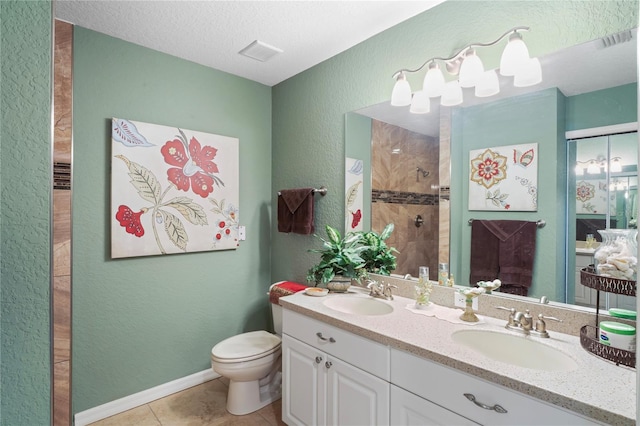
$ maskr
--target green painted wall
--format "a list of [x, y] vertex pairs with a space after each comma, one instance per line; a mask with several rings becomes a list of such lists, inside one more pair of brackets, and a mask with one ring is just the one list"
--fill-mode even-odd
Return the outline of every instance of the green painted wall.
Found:
[[[73, 409], [76, 413], [133, 393], [210, 368], [210, 352], [213, 345], [225, 338], [249, 330], [264, 329], [270, 322], [270, 308], [266, 294], [270, 281], [269, 226], [271, 222], [271, 91], [269, 87], [81, 28], [74, 29], [74, 70], [73, 279]], [[240, 222], [247, 228], [247, 240], [236, 250], [110, 260], [110, 120], [113, 116], [236, 137], [240, 139]]]
[[[330, 193], [317, 201], [316, 226], [343, 224], [344, 113], [389, 99], [394, 70], [420, 65], [425, 58], [449, 54], [468, 42], [494, 39], [497, 31], [526, 23], [533, 30], [524, 37], [533, 56], [544, 54], [638, 25], [638, 1], [540, 2], [517, 1], [509, 2], [451, 0], [276, 86], [271, 92], [267, 87], [83, 30], [76, 31], [75, 95], [74, 220], [74, 413], [196, 371], [209, 368], [209, 351], [214, 342], [245, 329], [263, 327], [268, 318], [264, 292], [272, 279], [302, 279], [316, 258], [306, 250], [318, 245], [312, 237], [277, 233], [270, 211], [278, 188], [327, 185]], [[49, 2], [0, 1], [2, 28], [2, 139], [0, 220], [1, 304], [2, 340], [0, 424], [49, 424], [49, 160], [50, 105], [49, 101], [51, 14]], [[241, 221], [247, 225], [248, 239], [238, 251], [110, 261], [108, 254], [108, 119], [113, 115], [240, 137], [241, 145]], [[22, 151], [7, 150], [6, 141], [20, 140]], [[13, 202], [10, 193], [21, 193], [20, 202]], [[409, 80], [416, 88], [422, 75]]]
[[638, 88], [637, 83], [629, 84], [573, 96], [567, 98], [566, 111], [566, 131], [573, 130], [597, 127], [632, 122], [637, 121], [638, 113]]
[[[538, 297], [545, 295], [555, 301], [564, 301], [564, 286], [556, 285], [565, 281], [565, 257], [564, 238], [557, 238], [567, 233], [563, 210], [557, 206], [564, 206], [566, 201], [566, 156], [564, 146], [564, 96], [555, 88], [472, 107], [455, 110], [453, 116], [454, 123], [451, 141], [451, 170], [460, 191], [451, 190], [456, 196], [451, 199], [452, 223], [466, 226], [451, 226], [452, 245], [459, 248], [456, 283], [469, 286], [470, 264], [471, 226], [467, 226], [469, 219], [545, 220], [548, 224], [537, 232], [534, 281], [529, 291], [529, 296]], [[468, 211], [468, 203], [470, 150], [538, 142], [538, 207], [536, 212]]]
[[50, 1], [0, 1], [0, 68], [1, 72], [0, 181], [0, 425], [45, 425], [50, 423], [51, 362], [50, 353], [50, 270], [51, 124], [51, 70], [52, 14]]
[[[316, 227], [320, 228], [327, 224], [340, 227], [343, 222], [344, 188], [344, 139], [345, 113], [389, 99], [393, 83], [392, 74], [399, 69], [417, 67], [430, 57], [448, 55], [470, 42], [492, 40], [503, 31], [518, 25], [529, 25], [532, 30], [524, 35], [531, 56], [538, 56], [636, 26], [638, 22], [638, 1], [563, 1], [545, 2], [523, 1], [453, 1], [446, 2], [430, 10], [365, 41], [354, 47], [274, 87], [273, 94], [273, 189], [314, 185], [326, 185], [330, 193], [316, 203]], [[306, 270], [316, 262], [317, 256], [306, 251], [318, 245], [311, 237], [276, 233], [276, 225], [272, 222], [272, 280], [283, 279], [304, 280]], [[496, 49], [492, 59], [483, 60], [486, 68], [497, 68], [500, 49]], [[419, 87], [424, 73], [409, 78], [412, 87]]]

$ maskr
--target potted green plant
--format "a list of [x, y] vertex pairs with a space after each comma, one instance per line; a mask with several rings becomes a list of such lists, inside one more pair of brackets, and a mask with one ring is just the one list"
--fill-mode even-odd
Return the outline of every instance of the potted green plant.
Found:
[[315, 234], [323, 243], [323, 249], [311, 249], [308, 251], [322, 254], [320, 262], [308, 270], [307, 277], [307, 281], [315, 283], [315, 285], [322, 284], [326, 285], [330, 290], [339, 292], [348, 290], [352, 278], [360, 278], [366, 275], [364, 268], [364, 260], [360, 255], [370, 247], [362, 244], [362, 234], [358, 233], [347, 233], [343, 238], [337, 230], [328, 225], [326, 226], [327, 240]]
[[389, 247], [385, 242], [390, 236], [394, 229], [394, 223], [389, 223], [380, 234], [374, 231], [363, 231], [358, 233], [361, 234], [360, 243], [367, 248], [361, 252], [360, 255], [364, 261], [364, 270], [368, 273], [372, 273], [389, 276], [391, 272], [397, 268], [397, 260], [394, 253], [400, 253], [393, 247]]

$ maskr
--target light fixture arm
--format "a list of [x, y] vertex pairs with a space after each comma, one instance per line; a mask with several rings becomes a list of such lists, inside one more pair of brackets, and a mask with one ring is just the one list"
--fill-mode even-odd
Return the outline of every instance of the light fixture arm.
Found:
[[455, 54], [448, 58], [436, 57], [431, 58], [424, 62], [420, 67], [413, 69], [404, 68], [395, 72], [392, 76], [395, 80], [400, 73], [415, 73], [420, 71], [428, 64], [436, 61], [437, 60], [447, 63], [457, 60], [459, 57], [469, 49], [477, 47], [487, 47], [495, 45], [505, 38], [506, 36], [519, 31], [527, 31], [531, 28], [527, 26], [519, 26], [512, 28], [505, 32], [494, 41], [486, 43], [473, 43], [466, 46], [457, 51]]

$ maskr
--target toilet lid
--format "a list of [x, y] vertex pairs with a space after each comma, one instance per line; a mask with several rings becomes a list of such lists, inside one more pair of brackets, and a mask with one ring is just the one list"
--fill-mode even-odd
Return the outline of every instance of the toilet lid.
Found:
[[212, 349], [212, 357], [222, 362], [232, 360], [236, 361], [245, 360], [249, 360], [265, 356], [279, 349], [281, 345], [281, 340], [278, 336], [262, 330], [245, 333], [228, 338], [215, 345]]

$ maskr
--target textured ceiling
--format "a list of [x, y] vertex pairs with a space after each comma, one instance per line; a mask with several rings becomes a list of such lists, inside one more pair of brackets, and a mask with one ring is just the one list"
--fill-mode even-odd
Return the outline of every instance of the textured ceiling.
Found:
[[[271, 86], [303, 71], [387, 29], [444, 1], [276, 1], [195, 1], [189, 0], [171, 1], [58, 0], [55, 4], [55, 18], [140, 45]], [[260, 62], [237, 53], [256, 39], [284, 51], [267, 62]]]

